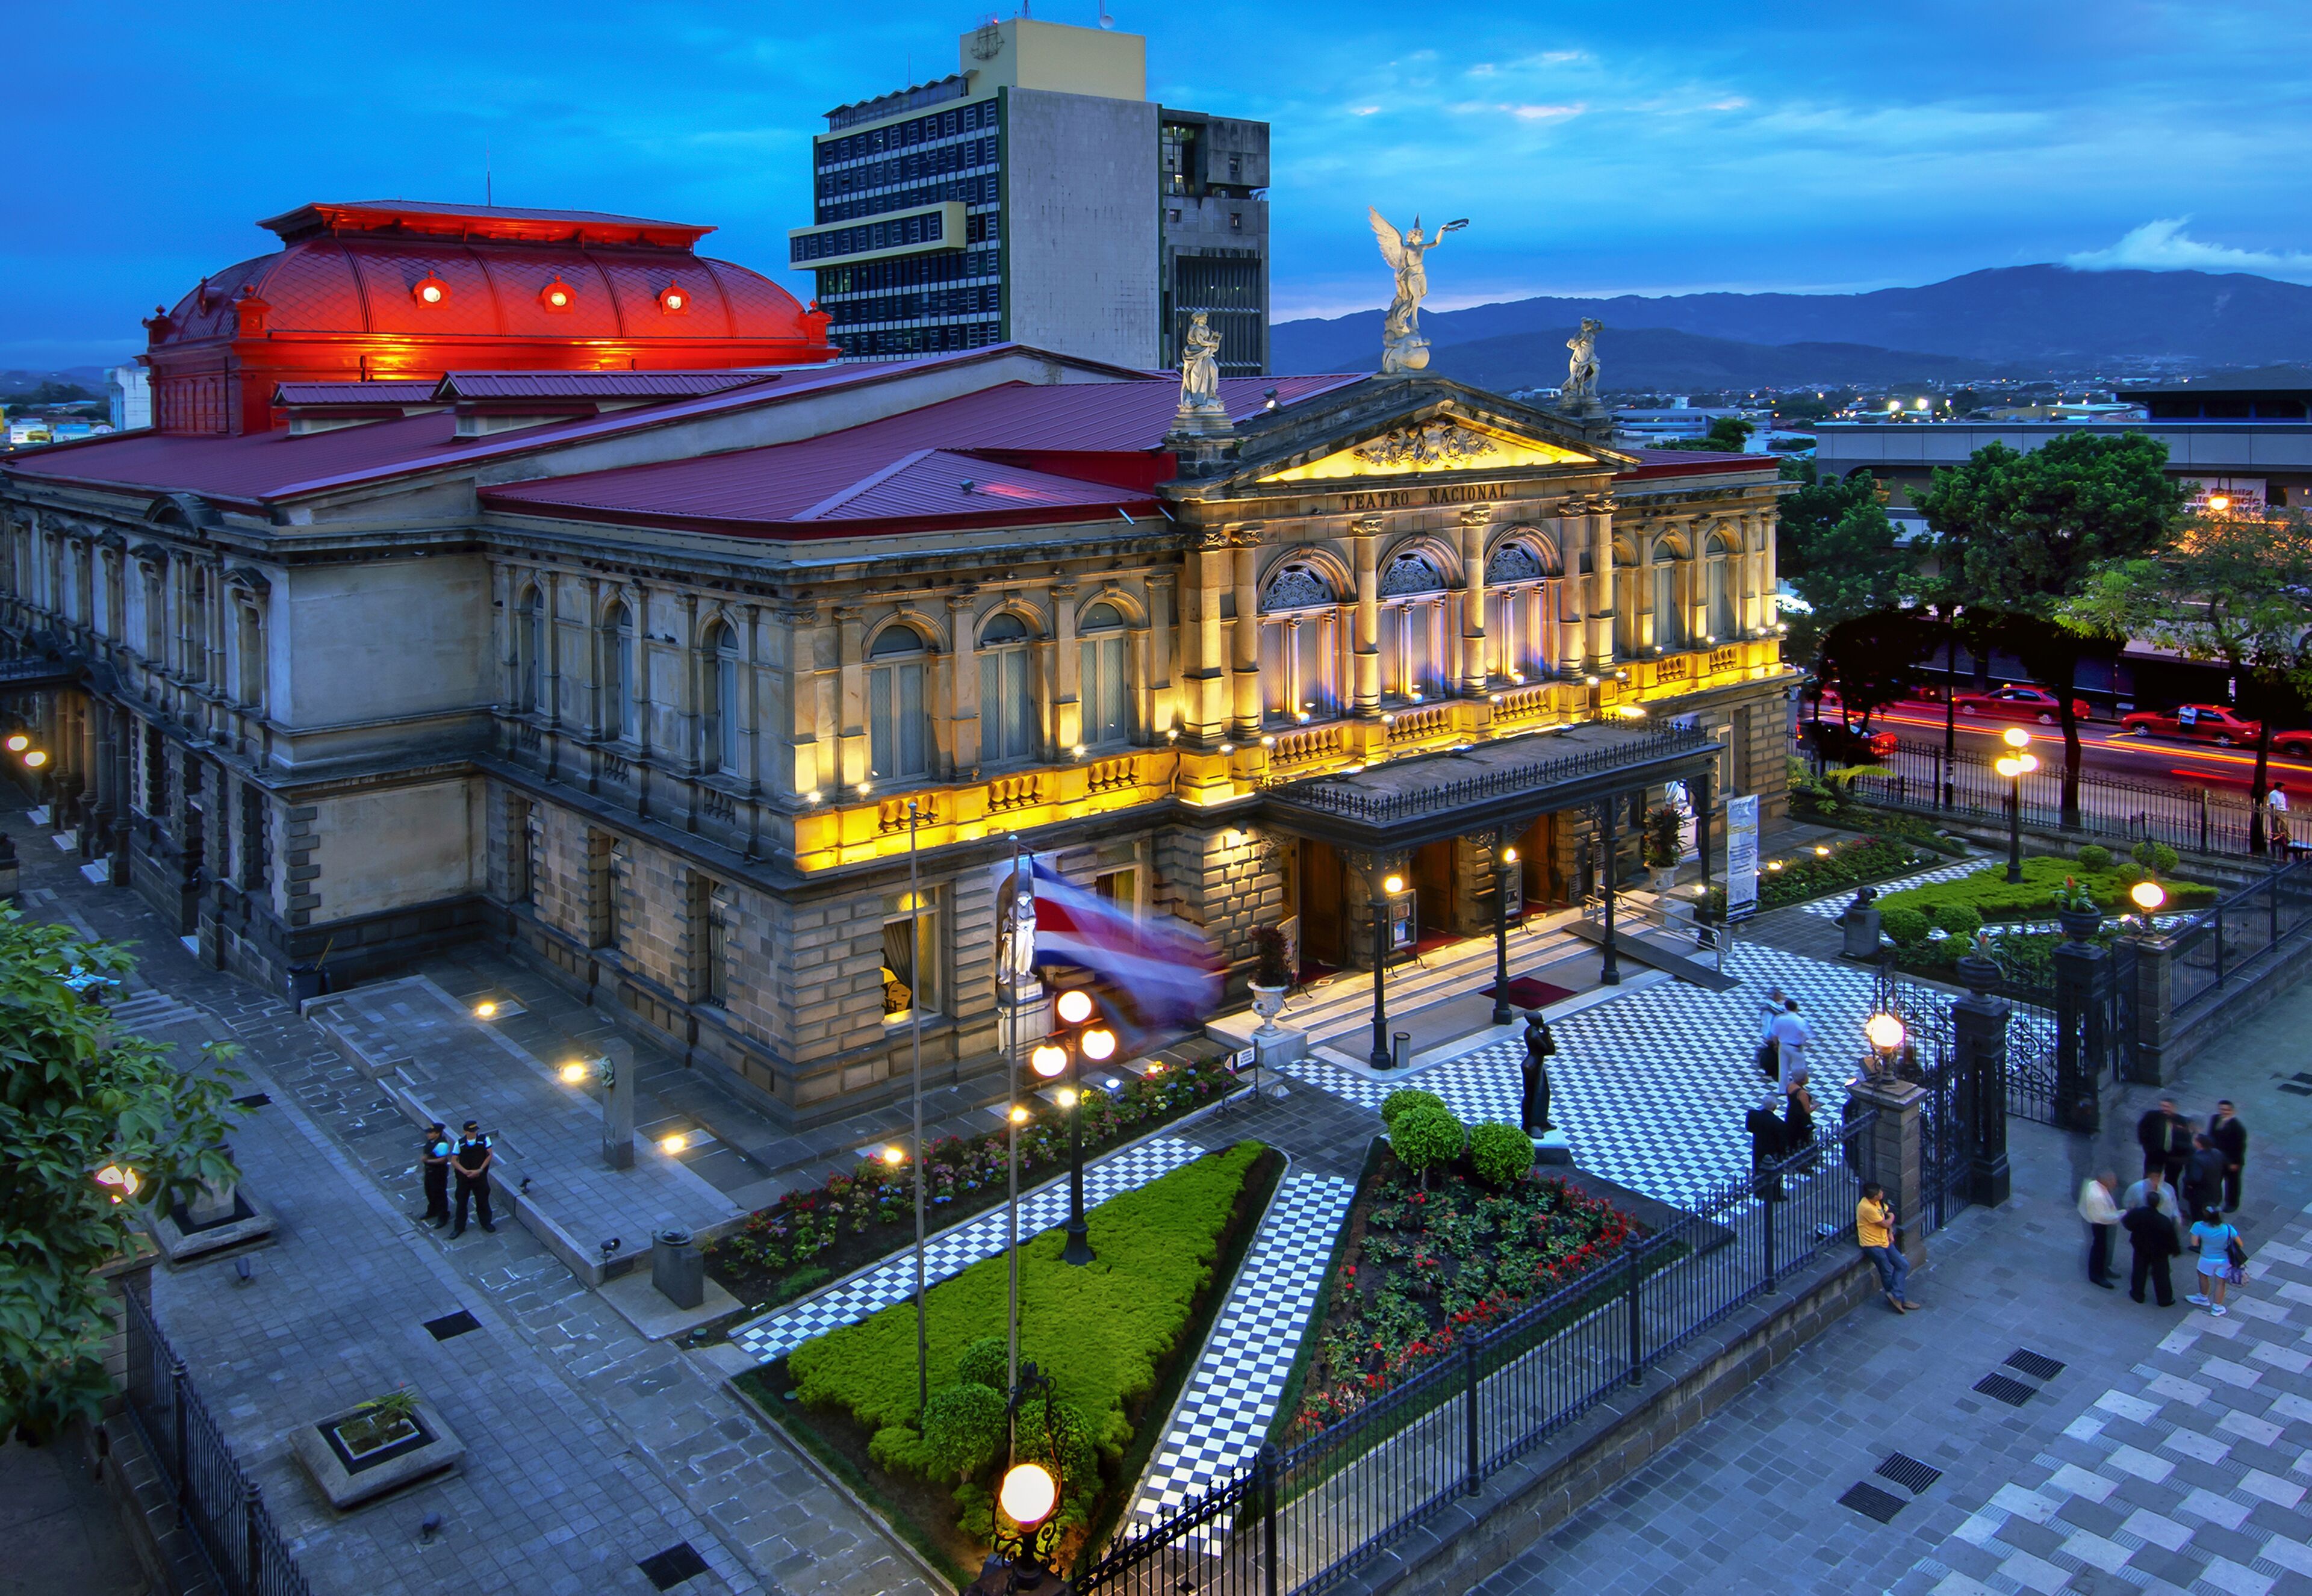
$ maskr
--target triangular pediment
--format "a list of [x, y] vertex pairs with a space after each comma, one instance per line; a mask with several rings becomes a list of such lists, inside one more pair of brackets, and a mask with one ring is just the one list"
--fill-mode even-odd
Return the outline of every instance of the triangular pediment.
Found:
[[1535, 469], [1595, 467], [1601, 463], [1597, 454], [1451, 416], [1436, 416], [1381, 430], [1355, 442], [1260, 476], [1257, 480], [1266, 485], [1370, 478], [1394, 478], [1450, 472], [1476, 471], [1513, 473]]

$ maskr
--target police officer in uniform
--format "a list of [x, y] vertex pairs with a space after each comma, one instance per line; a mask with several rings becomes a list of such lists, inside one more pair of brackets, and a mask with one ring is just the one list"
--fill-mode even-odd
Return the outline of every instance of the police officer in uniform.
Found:
[[434, 1121], [430, 1127], [421, 1152], [421, 1163], [426, 1210], [422, 1221], [438, 1229], [451, 1222], [451, 1216], [449, 1202], [450, 1165], [452, 1144], [444, 1124]]
[[488, 1173], [495, 1159], [490, 1138], [480, 1131], [477, 1121], [468, 1120], [451, 1156], [451, 1168], [456, 1179], [456, 1208], [451, 1237], [462, 1236], [466, 1226], [469, 1203], [477, 1206], [482, 1231], [495, 1233]]

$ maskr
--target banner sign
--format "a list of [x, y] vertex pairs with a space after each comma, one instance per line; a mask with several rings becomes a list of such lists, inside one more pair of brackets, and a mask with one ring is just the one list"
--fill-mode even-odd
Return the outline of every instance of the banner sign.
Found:
[[1756, 912], [1758, 881], [1758, 829], [1759, 800], [1756, 794], [1730, 799], [1728, 807], [1727, 862], [1727, 919], [1730, 922], [1745, 918]]

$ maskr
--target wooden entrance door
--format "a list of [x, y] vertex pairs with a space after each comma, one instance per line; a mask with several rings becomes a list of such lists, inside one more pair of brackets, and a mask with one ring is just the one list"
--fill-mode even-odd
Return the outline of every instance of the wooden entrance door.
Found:
[[1418, 936], [1423, 939], [1455, 936], [1458, 932], [1458, 873], [1455, 867], [1456, 841], [1451, 839], [1425, 845], [1414, 851], [1413, 878], [1417, 895]]
[[1303, 838], [1297, 843], [1298, 855], [1297, 881], [1302, 970], [1315, 963], [1338, 969], [1345, 967], [1344, 946], [1348, 930], [1349, 895], [1344, 865], [1339, 854], [1329, 844]]

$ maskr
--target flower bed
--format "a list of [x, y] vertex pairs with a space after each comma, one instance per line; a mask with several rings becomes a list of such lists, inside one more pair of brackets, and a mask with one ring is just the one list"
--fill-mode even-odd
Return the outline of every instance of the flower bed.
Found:
[[1534, 1171], [1500, 1189], [1485, 1185], [1464, 1163], [1431, 1171], [1429, 1188], [1390, 1150], [1378, 1147], [1351, 1210], [1340, 1261], [1328, 1285], [1297, 1404], [1282, 1439], [1298, 1441], [1341, 1421], [1449, 1353], [1465, 1335], [1481, 1333], [1619, 1255], [1639, 1234], [1633, 1221], [1609, 1204]]
[[[914, 1178], [912, 1171], [863, 1160], [851, 1173], [833, 1175], [819, 1187], [787, 1194], [705, 1248], [706, 1266], [714, 1279], [755, 1311], [781, 1303], [914, 1242]], [[1088, 1090], [1082, 1105], [1082, 1132], [1087, 1160], [1224, 1096], [1234, 1078], [1218, 1059], [1140, 1077], [1125, 1074], [1116, 1093]], [[973, 1137], [946, 1137], [931, 1144], [927, 1166], [926, 1223], [941, 1230], [1002, 1202], [1006, 1195], [1006, 1132], [999, 1128]], [[1067, 1135], [1064, 1113], [1039, 1109], [1017, 1134], [1021, 1190], [1067, 1167]]]
[[[1020, 1355], [1053, 1381], [1051, 1416], [1032, 1399], [1020, 1407], [1020, 1459], [1057, 1462], [1061, 1483], [1059, 1560], [1064, 1567], [1118, 1511], [1147, 1453], [1145, 1427], [1162, 1422], [1284, 1165], [1281, 1156], [1253, 1140], [1204, 1156], [1090, 1209], [1086, 1223], [1094, 1262], [1079, 1268], [1062, 1260], [1064, 1234], [1055, 1227], [1023, 1243], [1020, 1258]], [[918, 1413], [915, 1309], [906, 1302], [808, 1342], [768, 1369], [743, 1376], [740, 1384], [858, 1483], [905, 1535], [961, 1575], [977, 1568], [995, 1528], [992, 1488], [1006, 1462], [1003, 1396], [1008, 1261], [999, 1255], [931, 1289], [925, 1299], [931, 1404]]]

